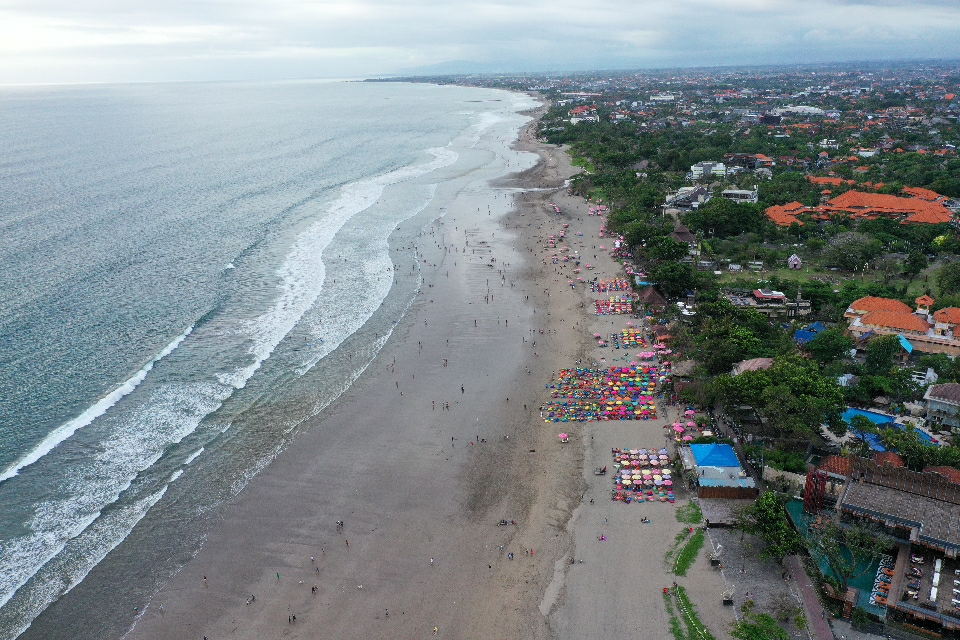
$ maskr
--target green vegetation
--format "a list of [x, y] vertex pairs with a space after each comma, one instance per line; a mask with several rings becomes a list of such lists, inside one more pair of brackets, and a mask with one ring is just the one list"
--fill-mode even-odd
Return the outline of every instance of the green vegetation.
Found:
[[707, 628], [700, 620], [683, 586], [674, 587], [674, 592], [679, 610], [683, 621], [687, 629], [686, 637], [692, 640], [714, 640], [714, 638]]
[[775, 359], [772, 366], [765, 370], [747, 371], [735, 376], [725, 374], [717, 376], [714, 382], [716, 395], [724, 405], [732, 407], [745, 406], [752, 408], [767, 425], [767, 430], [782, 437], [810, 437], [819, 433], [820, 425], [825, 422], [830, 430], [841, 435], [847, 428], [841, 417], [846, 403], [843, 395], [835, 381], [827, 378], [814, 363], [795, 356], [788, 356]]
[[893, 546], [893, 539], [879, 530], [856, 522], [848, 527], [841, 527], [833, 522], [829, 522], [818, 530], [816, 535], [808, 539], [808, 550], [817, 560], [826, 564], [831, 571], [823, 576], [841, 594], [846, 592], [850, 581], [872, 568], [871, 561], [877, 558]]
[[739, 640], [790, 640], [790, 635], [778, 625], [775, 619], [767, 614], [761, 613], [757, 614], [752, 612], [745, 614], [744, 618], [734, 623], [731, 636]]
[[702, 520], [702, 513], [700, 507], [692, 501], [677, 508], [675, 512], [676, 517], [679, 522], [694, 525], [699, 525]]
[[672, 602], [672, 597], [669, 593], [665, 592], [663, 596], [665, 606], [669, 619], [671, 633], [674, 639], [675, 640], [689, 640], [689, 635], [685, 632], [681, 623], [675, 612]]
[[704, 544], [705, 539], [705, 535], [702, 529], [697, 529], [696, 531], [678, 555], [673, 568], [673, 574], [680, 576], [685, 576], [690, 567], [692, 566]]
[[774, 560], [781, 565], [784, 557], [797, 552], [803, 548], [803, 540], [789, 523], [783, 499], [771, 490], [762, 494], [755, 503], [743, 509], [737, 514], [735, 527], [748, 534], [755, 535], [765, 542], [765, 547], [761, 554], [762, 558]]

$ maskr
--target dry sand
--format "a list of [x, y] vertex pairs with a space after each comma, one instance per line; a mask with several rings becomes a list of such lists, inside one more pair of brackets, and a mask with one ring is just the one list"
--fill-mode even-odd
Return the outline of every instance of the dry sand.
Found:
[[[560, 445], [555, 425], [542, 422], [537, 409], [548, 397], [544, 386], [558, 369], [600, 357], [589, 335], [625, 326], [626, 317], [597, 317], [587, 305], [594, 295], [571, 287], [547, 257], [544, 239], [567, 223], [585, 233], [581, 240], [602, 278], [620, 274], [618, 265], [603, 251], [592, 249], [602, 220], [588, 216], [582, 200], [566, 196], [563, 181], [577, 171], [561, 149], [537, 144], [528, 126], [514, 148], [538, 152], [541, 163], [494, 186], [477, 183], [462, 190], [441, 219], [426, 227], [421, 241], [424, 281], [421, 295], [367, 372], [295, 442], [246, 487], [210, 534], [199, 554], [157, 594], [129, 638], [408, 638], [437, 636], [451, 638], [511, 638], [670, 637], [660, 591], [667, 578], [662, 558], [679, 528], [672, 505], [625, 505], [609, 501], [607, 479], [592, 476], [593, 467], [608, 464], [611, 445], [658, 446], [665, 442], [659, 422], [564, 424], [572, 442]], [[719, 594], [719, 575], [701, 567], [690, 589]], [[708, 625], [721, 639], [726, 617]], [[545, 202], [557, 202], [565, 212], [557, 217]], [[654, 520], [650, 526], [638, 523], [645, 513]], [[517, 525], [497, 526], [499, 519], [515, 520]], [[601, 530], [610, 538], [602, 544], [595, 539]], [[584, 564], [569, 565], [569, 557], [584, 558]]]

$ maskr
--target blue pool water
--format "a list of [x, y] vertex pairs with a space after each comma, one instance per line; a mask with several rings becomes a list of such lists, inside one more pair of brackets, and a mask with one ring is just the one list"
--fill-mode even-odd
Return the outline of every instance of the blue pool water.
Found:
[[[884, 426], [886, 428], [897, 428], [903, 430], [904, 426], [895, 422], [893, 417], [884, 414], [853, 408], [848, 408], [842, 415], [842, 419], [849, 424], [854, 416], [861, 416], [865, 417], [875, 424]], [[872, 450], [882, 452], [888, 449], [883, 445], [879, 436], [875, 434], [862, 434]], [[939, 445], [939, 441], [935, 439], [924, 431], [917, 429], [916, 431], [922, 441], [923, 441], [929, 446]]]

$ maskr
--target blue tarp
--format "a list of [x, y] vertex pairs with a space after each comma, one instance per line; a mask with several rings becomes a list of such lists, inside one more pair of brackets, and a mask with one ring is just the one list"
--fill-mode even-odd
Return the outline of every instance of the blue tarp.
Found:
[[822, 332], [826, 330], [826, 326], [822, 324], [819, 320], [805, 329], [813, 333], [818, 333]]
[[912, 353], [913, 349], [914, 349], [912, 345], [902, 334], [898, 334], [899, 341], [901, 345], [908, 353]]
[[692, 444], [690, 447], [698, 466], [731, 467], [741, 467], [735, 451], [729, 444]]
[[817, 334], [808, 330], [797, 330], [794, 335], [794, 340], [799, 344], [805, 344], [811, 341], [816, 338]]

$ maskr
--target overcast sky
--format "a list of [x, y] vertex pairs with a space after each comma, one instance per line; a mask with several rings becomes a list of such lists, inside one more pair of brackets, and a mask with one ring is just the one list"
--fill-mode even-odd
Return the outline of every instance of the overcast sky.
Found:
[[0, 83], [355, 77], [401, 72], [406, 69], [452, 61], [469, 61], [506, 70], [529, 71], [541, 70], [657, 67], [933, 58], [960, 58], [960, 0], [506, 0], [499, 2], [460, 0], [0, 0]]

